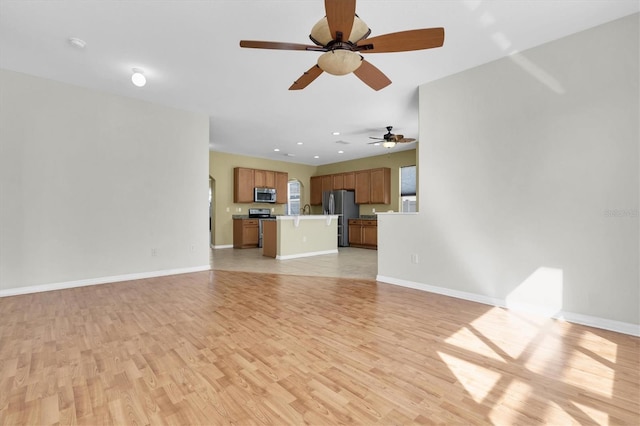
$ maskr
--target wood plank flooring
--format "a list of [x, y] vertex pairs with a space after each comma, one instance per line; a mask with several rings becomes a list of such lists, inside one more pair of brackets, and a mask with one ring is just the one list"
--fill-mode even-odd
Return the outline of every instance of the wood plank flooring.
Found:
[[408, 424], [638, 424], [640, 417], [639, 338], [515, 313], [496, 308], [363, 279], [280, 275], [220, 270], [2, 298], [0, 302], [0, 423], [4, 425], [97, 424], [263, 425]]

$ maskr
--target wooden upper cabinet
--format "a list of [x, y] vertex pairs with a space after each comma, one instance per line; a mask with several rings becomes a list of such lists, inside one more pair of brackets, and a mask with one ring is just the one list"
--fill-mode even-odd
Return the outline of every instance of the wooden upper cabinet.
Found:
[[343, 188], [341, 189], [350, 190], [355, 190], [355, 172], [346, 172], [342, 174], [343, 176]]
[[370, 204], [390, 204], [390, 168], [370, 169]]
[[236, 167], [234, 170], [234, 203], [253, 203], [254, 199], [254, 169]]
[[333, 180], [332, 175], [325, 175], [323, 176], [322, 177], [322, 192], [331, 191], [333, 190]]
[[338, 174], [331, 175], [332, 177], [332, 189], [335, 190], [340, 190], [345, 189], [344, 186], [344, 174], [340, 173]]
[[310, 205], [322, 205], [322, 176], [310, 176]]
[[276, 204], [286, 204], [288, 196], [288, 173], [264, 170], [260, 170], [240, 167], [234, 168], [234, 195], [233, 199], [234, 203], [254, 203], [254, 187], [276, 188]]
[[276, 188], [276, 172], [272, 171], [264, 170], [254, 170], [254, 183], [255, 187], [268, 188]]
[[274, 172], [275, 179], [276, 197], [276, 204], [286, 204], [288, 201], [288, 173], [284, 172]]
[[370, 170], [363, 170], [361, 171], [355, 171], [355, 204], [370, 204]]
[[276, 172], [272, 171], [264, 171], [265, 173], [265, 183], [264, 187], [269, 188], [276, 188]]
[[254, 170], [254, 186], [257, 187], [265, 187], [265, 171], [263, 170]]

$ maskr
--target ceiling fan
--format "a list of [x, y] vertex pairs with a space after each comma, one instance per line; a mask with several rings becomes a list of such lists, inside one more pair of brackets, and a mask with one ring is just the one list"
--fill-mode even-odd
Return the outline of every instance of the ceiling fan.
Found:
[[370, 144], [378, 144], [382, 143], [385, 148], [392, 148], [398, 143], [409, 143], [417, 141], [413, 138], [405, 138], [404, 135], [398, 134], [393, 134], [391, 133], [393, 126], [386, 126], [387, 132], [382, 138], [374, 137], [369, 138], [377, 141], [368, 143]]
[[240, 47], [283, 50], [299, 50], [324, 52], [318, 59], [317, 64], [312, 67], [293, 83], [289, 90], [299, 90], [306, 87], [324, 72], [336, 75], [345, 75], [353, 72], [362, 81], [376, 91], [388, 86], [391, 82], [388, 77], [377, 68], [362, 57], [360, 53], [378, 53], [410, 51], [441, 47], [444, 42], [444, 28], [417, 29], [386, 34], [367, 39], [372, 30], [355, 14], [356, 0], [324, 0], [326, 16], [314, 25], [309, 36], [314, 45], [280, 42], [245, 40], [240, 40]]

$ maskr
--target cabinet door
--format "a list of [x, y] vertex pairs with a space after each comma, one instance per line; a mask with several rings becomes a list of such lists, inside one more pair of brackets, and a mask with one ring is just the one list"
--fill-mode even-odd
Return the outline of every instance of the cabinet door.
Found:
[[242, 238], [243, 242], [243, 246], [253, 246], [257, 247], [259, 240], [259, 228], [257, 225], [245, 224], [243, 227], [243, 236]]
[[254, 197], [253, 191], [254, 187], [254, 170], [252, 169], [236, 167], [238, 168], [234, 168], [234, 203], [253, 203]]
[[390, 204], [390, 168], [370, 169], [370, 203], [375, 204]]
[[275, 172], [276, 204], [286, 204], [288, 200], [288, 173], [282, 172]]
[[346, 172], [344, 173], [343, 174], [343, 189], [348, 190], [355, 190], [355, 173], [353, 172]]
[[363, 170], [355, 172], [355, 200], [356, 204], [370, 204], [370, 170]]
[[265, 179], [264, 183], [264, 187], [269, 188], [276, 188], [276, 172], [272, 171], [264, 171]]
[[333, 182], [332, 175], [325, 175], [323, 176], [322, 177], [322, 192], [329, 191], [333, 190]]
[[363, 243], [362, 232], [362, 228], [361, 221], [357, 220], [349, 220], [348, 224], [349, 234], [349, 245], [360, 245]]
[[322, 205], [322, 176], [312, 176], [310, 179], [310, 205]]
[[254, 170], [254, 186], [257, 187], [265, 187], [265, 171], [261, 170]]
[[373, 247], [377, 247], [377, 221], [364, 221], [362, 228], [362, 244], [368, 246]]
[[340, 190], [345, 189], [344, 186], [344, 175], [341, 173], [337, 174], [332, 175], [332, 181], [333, 181], [332, 185], [332, 189], [335, 190]]

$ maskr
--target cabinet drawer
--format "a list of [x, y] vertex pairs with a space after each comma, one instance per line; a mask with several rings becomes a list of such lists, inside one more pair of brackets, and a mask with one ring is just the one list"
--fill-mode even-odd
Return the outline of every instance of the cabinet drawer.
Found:
[[377, 220], [362, 220], [362, 225], [365, 226], [377, 226]]
[[251, 225], [258, 225], [258, 220], [256, 219], [243, 219], [243, 224], [244, 226]]

